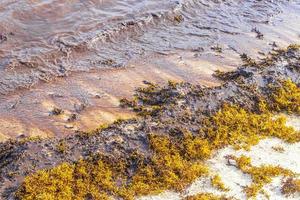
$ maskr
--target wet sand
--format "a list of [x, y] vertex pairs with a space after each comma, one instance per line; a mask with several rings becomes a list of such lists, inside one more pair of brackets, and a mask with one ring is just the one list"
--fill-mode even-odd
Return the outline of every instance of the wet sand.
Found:
[[[50, 83], [43, 83], [28, 90], [24, 90], [12, 95], [6, 96], [4, 101], [0, 103], [1, 111], [0, 121], [3, 124], [0, 129], [0, 135], [2, 140], [12, 137], [16, 137], [21, 134], [37, 136], [56, 136], [61, 137], [79, 130], [83, 131], [92, 130], [104, 123], [110, 123], [119, 118], [126, 118], [133, 117], [134, 114], [125, 109], [119, 108], [119, 100], [124, 97], [131, 98], [136, 88], [144, 85], [142, 81], [148, 81], [161, 84], [165, 84], [168, 80], [179, 81], [188, 81], [194, 83], [199, 83], [208, 86], [218, 85], [218, 81], [210, 75], [217, 69], [224, 70], [229, 70], [234, 69], [234, 66], [226, 66], [220, 67], [211, 61], [201, 61], [190, 58], [183, 58], [177, 55], [171, 57], [157, 56], [153, 57], [153, 62], [140, 62], [121, 69], [114, 69], [100, 70], [87, 73], [76, 73], [66, 78], [57, 79]], [[58, 116], [51, 116], [51, 112], [55, 108], [59, 108], [65, 112]], [[75, 114], [77, 118], [70, 122], [70, 117]], [[199, 64], [205, 66], [205, 68], [198, 68]]]

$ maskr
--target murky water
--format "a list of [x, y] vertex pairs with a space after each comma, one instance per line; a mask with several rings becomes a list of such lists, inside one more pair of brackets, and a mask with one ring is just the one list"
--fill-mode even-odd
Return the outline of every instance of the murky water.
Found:
[[[164, 84], [166, 80], [183, 81], [210, 86], [220, 83], [210, 75], [216, 70], [232, 70], [240, 65], [240, 53], [246, 53], [256, 59], [262, 57], [274, 47], [274, 42], [281, 48], [293, 43], [300, 43], [300, 0], [183, 0], [179, 1], [171, 0], [159, 1], [151, 0], [6, 0], [0, 0], [0, 141], [20, 135], [61, 136], [72, 134], [76, 131], [83, 131], [95, 129], [102, 123], [109, 123], [119, 118], [128, 118], [133, 114], [119, 107], [119, 99], [124, 97], [131, 98], [136, 87], [141, 86], [144, 80]], [[58, 116], [48, 115], [55, 108], [61, 108], [65, 113]], [[76, 114], [76, 121], [68, 120]]]
[[154, 0], [24, 0], [1, 0], [0, 5], [0, 94], [6, 94], [22, 87], [28, 87], [42, 80], [47, 81], [56, 76], [66, 76], [73, 71], [86, 71], [96, 68], [125, 66], [130, 59], [152, 52], [163, 54], [169, 54], [178, 49], [182, 50], [197, 51], [215, 44], [223, 37], [227, 35], [239, 35], [244, 31], [248, 31], [254, 28], [256, 24], [271, 24], [273, 17], [280, 13], [284, 9], [291, 9], [295, 12], [300, 12], [300, 1], [272, 0], [168, 0], [164, 1]]

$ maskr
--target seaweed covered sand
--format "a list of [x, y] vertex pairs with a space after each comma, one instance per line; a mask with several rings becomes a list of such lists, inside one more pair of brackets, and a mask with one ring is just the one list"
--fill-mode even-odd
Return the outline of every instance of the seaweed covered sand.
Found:
[[[16, 140], [11, 140], [0, 144], [0, 191], [5, 199], [108, 199], [112, 197], [123, 199], [132, 199], [137, 196], [155, 194], [167, 190], [174, 190], [181, 191], [199, 177], [209, 175], [209, 168], [204, 161], [210, 158], [217, 150], [230, 145], [237, 149], [248, 149], [265, 137], [277, 137], [289, 143], [299, 142], [300, 134], [292, 128], [286, 126], [284, 117], [274, 117], [276, 113], [283, 112], [294, 114], [299, 114], [300, 102], [300, 51], [298, 46], [292, 45], [286, 49], [273, 51], [264, 59], [260, 61], [255, 61], [245, 55], [241, 56], [245, 64], [235, 71], [227, 73], [217, 72], [216, 76], [225, 81], [221, 86], [210, 88], [184, 83], [169, 82], [168, 86], [162, 87], [148, 82], [146, 88], [138, 88], [133, 100], [122, 99], [122, 105], [134, 110], [140, 116], [134, 119], [117, 121], [113, 124], [102, 126], [97, 130], [87, 133], [81, 133], [61, 139], [20, 138]], [[261, 191], [264, 184], [268, 183], [271, 177], [283, 175], [291, 182], [297, 182], [297, 175], [291, 171], [273, 166], [268, 166], [261, 175], [254, 173], [263, 180], [255, 182], [245, 190], [249, 198], [254, 197]], [[232, 158], [243, 171], [250, 174], [262, 170], [253, 168], [247, 158], [243, 157]], [[223, 199], [228, 197], [218, 197], [208, 194], [202, 194], [208, 198]], [[222, 185], [216, 177], [215, 184], [222, 189]]]

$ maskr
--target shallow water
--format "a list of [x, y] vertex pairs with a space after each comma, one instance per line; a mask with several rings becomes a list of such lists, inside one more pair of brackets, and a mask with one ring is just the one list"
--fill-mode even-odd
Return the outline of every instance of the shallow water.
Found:
[[272, 18], [288, 8], [292, 12], [300, 13], [300, 1], [270, 0], [170, 0], [166, 1], [150, 0], [73, 0], [69, 1], [59, 0], [1, 0], [0, 6], [0, 94], [6, 94], [22, 87], [29, 87], [41, 80], [47, 81], [57, 76], [66, 76], [72, 71], [86, 71], [97, 68], [126, 66], [127, 62], [134, 58], [150, 53], [169, 54], [177, 50], [198, 51], [216, 44], [228, 35], [239, 35], [254, 28], [258, 24], [273, 24]]

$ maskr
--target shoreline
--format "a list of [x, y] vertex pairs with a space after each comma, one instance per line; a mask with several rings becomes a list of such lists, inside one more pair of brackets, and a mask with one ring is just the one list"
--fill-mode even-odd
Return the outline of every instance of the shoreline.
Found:
[[[8, 96], [0, 103], [0, 121], [2, 125], [0, 128], [0, 140], [11, 138], [15, 138], [21, 135], [31, 136], [52, 137], [64, 137], [78, 131], [86, 131], [96, 129], [100, 124], [110, 123], [120, 118], [125, 118], [132, 117], [133, 113], [119, 107], [119, 99], [126, 97], [131, 97], [134, 93], [135, 89], [144, 85], [143, 81], [149, 81], [164, 85], [168, 80], [179, 81], [188, 81], [192, 83], [213, 86], [219, 84], [217, 80], [211, 76], [217, 69], [226, 71], [234, 69], [234, 67], [228, 66], [219, 67], [218, 65], [210, 61], [195, 59], [189, 54], [186, 59], [176, 55], [170, 58], [163, 56], [154, 56], [156, 60], [153, 62], [141, 61], [132, 63], [127, 68], [98, 70], [89, 72], [74, 73], [68, 77], [58, 79], [51, 83], [43, 83], [28, 90], [27, 89]], [[58, 117], [50, 114], [54, 108], [62, 109], [64, 113]], [[69, 121], [70, 117], [75, 114], [77, 119]], [[206, 66], [201, 69], [197, 66]]]
[[[106, 34], [94, 35], [90, 40], [70, 43], [67, 36], [53, 40], [53, 51], [38, 58], [40, 52], [36, 51], [37, 58], [25, 53], [24, 61], [16, 56], [10, 66], [0, 71], [0, 148], [0, 200], [32, 200], [41, 199], [74, 200], [194, 200], [299, 199], [300, 195], [300, 66], [300, 8], [300, 2], [294, 1], [288, 3], [280, 2], [240, 2], [244, 7], [240, 11], [238, 2], [214, 1], [206, 5], [201, 1], [184, 1], [173, 5], [181, 7], [158, 16], [151, 12], [150, 18], [118, 24], [117, 28], [111, 27]], [[22, 45], [22, 35], [0, 33], [0, 44], [9, 47], [14, 44], [14, 39]], [[82, 5], [80, 0], [67, 6]], [[97, 32], [101, 30], [91, 24], [90, 28]], [[0, 55], [11, 55], [3, 49]], [[36, 14], [44, 15], [36, 8]]]

